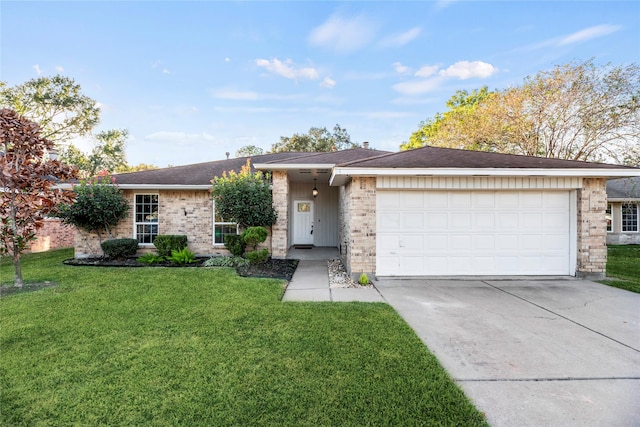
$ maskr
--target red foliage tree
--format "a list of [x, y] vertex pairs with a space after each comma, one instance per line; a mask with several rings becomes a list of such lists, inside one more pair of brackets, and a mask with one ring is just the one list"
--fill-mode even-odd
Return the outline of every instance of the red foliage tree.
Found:
[[49, 159], [49, 153], [54, 150], [54, 143], [42, 137], [39, 125], [23, 117], [12, 110], [4, 108], [0, 112], [0, 255], [10, 255], [13, 259], [15, 270], [14, 286], [19, 287], [23, 285], [20, 256], [27, 247], [29, 242], [35, 239], [37, 231], [43, 224], [44, 218], [55, 212], [57, 204], [62, 202], [71, 203], [75, 193], [54, 188], [59, 180], [69, 180], [77, 177], [77, 170], [75, 166], [65, 165], [58, 161]]

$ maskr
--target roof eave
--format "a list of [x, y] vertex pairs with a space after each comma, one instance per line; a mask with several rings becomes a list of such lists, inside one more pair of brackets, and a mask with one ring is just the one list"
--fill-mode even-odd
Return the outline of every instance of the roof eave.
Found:
[[335, 163], [299, 163], [293, 164], [271, 163], [257, 163], [253, 165], [256, 170], [287, 170], [310, 169], [332, 169], [335, 165]]
[[640, 169], [590, 169], [583, 168], [561, 169], [535, 168], [370, 168], [348, 167], [334, 167], [329, 183], [333, 186], [345, 185], [351, 176], [490, 176], [513, 177], [538, 176], [546, 177], [587, 177], [616, 178], [640, 176]]

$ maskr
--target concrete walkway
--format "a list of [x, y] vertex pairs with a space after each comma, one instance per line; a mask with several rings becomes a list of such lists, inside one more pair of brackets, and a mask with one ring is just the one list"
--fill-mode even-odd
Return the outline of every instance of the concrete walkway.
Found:
[[361, 302], [384, 302], [381, 295], [375, 287], [371, 288], [330, 288], [328, 271], [327, 260], [308, 260], [302, 259], [299, 264], [286, 290], [282, 300], [285, 301], [313, 301], [350, 302], [356, 301]]

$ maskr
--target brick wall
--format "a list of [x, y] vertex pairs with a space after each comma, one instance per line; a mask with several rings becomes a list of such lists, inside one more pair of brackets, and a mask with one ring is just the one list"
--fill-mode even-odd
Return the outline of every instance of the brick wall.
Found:
[[[224, 246], [213, 246], [213, 203], [209, 191], [179, 191], [135, 192], [131, 190], [124, 190], [125, 198], [129, 201], [131, 208], [126, 218], [118, 224], [111, 234], [110, 238], [134, 238], [133, 213], [134, 194], [159, 194], [159, 211], [158, 226], [159, 234], [180, 234], [188, 236], [188, 245], [189, 249], [199, 255], [228, 254]], [[102, 256], [98, 235], [94, 233], [90, 234], [82, 230], [76, 230], [75, 237], [75, 257], [80, 258]], [[141, 246], [139, 253], [145, 253], [156, 249], [151, 245], [147, 247]], [[110, 236], [103, 236], [104, 241]]]
[[364, 272], [372, 276], [375, 272], [376, 260], [376, 177], [354, 177], [346, 187], [340, 190], [339, 216], [340, 220], [339, 238], [341, 243], [344, 262], [348, 272], [354, 277]]
[[277, 213], [277, 222], [272, 227], [271, 253], [274, 258], [286, 258], [289, 245], [288, 238], [288, 214], [289, 210], [288, 206], [289, 186], [288, 176], [286, 171], [274, 171], [272, 176], [273, 186], [272, 194], [273, 196], [273, 203]]
[[606, 193], [606, 178], [585, 178], [581, 189], [577, 190], [577, 276], [581, 277], [598, 278], [604, 277], [606, 270], [607, 253], [606, 240], [606, 223], [605, 212], [607, 204]]
[[64, 225], [60, 219], [54, 218], [46, 218], [44, 221], [44, 225], [38, 230], [37, 239], [30, 244], [29, 249], [25, 252], [41, 252], [54, 249], [70, 247], [74, 246], [74, 227]]

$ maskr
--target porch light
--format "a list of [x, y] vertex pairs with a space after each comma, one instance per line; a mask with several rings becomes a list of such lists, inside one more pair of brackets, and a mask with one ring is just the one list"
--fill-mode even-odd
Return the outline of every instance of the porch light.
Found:
[[314, 179], [314, 187], [312, 191], [312, 194], [315, 199], [319, 193], [319, 192], [316, 185], [316, 179]]

